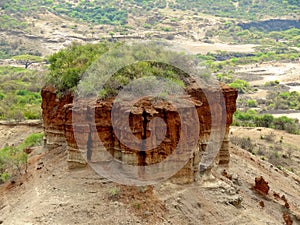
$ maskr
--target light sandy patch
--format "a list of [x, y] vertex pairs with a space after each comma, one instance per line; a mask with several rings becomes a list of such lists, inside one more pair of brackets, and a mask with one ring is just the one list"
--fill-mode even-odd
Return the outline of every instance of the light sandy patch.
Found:
[[172, 44], [177, 45], [190, 53], [195, 54], [205, 54], [209, 52], [214, 53], [218, 51], [236, 52], [245, 53], [250, 53], [255, 51], [254, 49], [257, 45], [250, 44], [240, 45], [232, 45], [221, 43], [212, 43], [214, 44], [199, 42], [195, 42], [188, 40], [181, 40], [179, 41], [175, 40], [177, 41], [172, 41]]
[[[270, 64], [272, 63], [254, 64], [239, 67], [235, 72], [238, 72], [246, 74], [245, 76], [251, 76], [256, 75], [262, 76], [263, 79], [257, 80], [250, 82], [252, 86], [253, 85], [260, 85], [264, 83], [269, 81], [273, 81], [277, 80], [284, 84], [294, 82], [300, 82], [300, 62], [297, 62], [293, 63], [278, 63]], [[290, 87], [294, 89], [298, 91], [300, 87], [292, 86]]]
[[249, 99], [265, 99], [267, 97], [268, 91], [266, 90], [258, 89], [256, 92], [249, 94], [246, 95], [249, 96]]
[[277, 118], [277, 117], [286, 116], [290, 118], [298, 119], [300, 122], [300, 113], [285, 113], [281, 114], [273, 114], [273, 116]]

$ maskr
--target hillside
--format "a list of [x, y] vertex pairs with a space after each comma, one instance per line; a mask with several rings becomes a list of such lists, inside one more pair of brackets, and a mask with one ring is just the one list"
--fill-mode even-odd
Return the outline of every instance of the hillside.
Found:
[[[283, 1], [276, 0], [260, 1], [231, 1], [227, 0], [209, 1], [189, 1], [188, 5], [185, 1], [112, 1], [54, 1], [50, 0], [44, 1], [37, 0], [33, 1], [24, 0], [20, 1], [0, 1], [0, 27], [1, 31], [0, 40], [0, 58], [9, 58], [14, 55], [23, 54], [47, 55], [58, 50], [74, 41], [78, 42], [89, 42], [107, 39], [139, 39], [160, 38], [170, 40], [190, 40], [211, 43], [225, 42], [238, 43], [258, 43], [258, 39], [265, 38], [278, 39], [278, 35], [268, 33], [279, 30], [299, 29], [299, 2], [295, 0]], [[277, 19], [292, 20], [289, 22], [271, 21], [271, 25], [264, 26], [264, 20]], [[256, 32], [253, 37], [249, 38], [249, 32]], [[287, 39], [294, 39], [295, 35], [290, 32], [292, 36]], [[248, 24], [247, 21], [261, 22]], [[226, 49], [219, 46], [221, 51]]]
[[182, 1], [156, 0], [151, 2], [147, 1], [132, 0], [130, 1], [119, 1], [115, 0], [111, 1], [100, 0], [86, 1], [57, 1], [49, 0], [45, 1], [37, 0], [32, 1], [26, 0], [19, 1], [15, 0], [13, 1], [2, 1], [0, 6], [5, 12], [20, 16], [30, 14], [35, 11], [41, 11], [48, 10], [58, 14], [62, 14], [72, 18], [89, 22], [101, 24], [113, 24], [115, 25], [128, 23], [128, 18], [131, 16], [136, 16], [144, 14], [149, 15], [153, 12], [163, 9], [168, 9], [182, 11], [190, 10], [201, 13], [222, 17], [238, 18], [256, 20], [269, 17], [290, 16], [297, 15], [297, 10], [299, 10], [299, 0], [291, 0], [283, 1], [277, 0], [257, 1], [237, 0], [233, 1], [229, 0], [203, 1], [198, 0]]
[[[269, 224], [286, 224], [284, 218], [290, 218], [295, 225], [300, 223], [299, 193], [300, 178], [289, 172], [284, 172], [237, 147], [231, 146], [230, 151], [231, 157], [230, 164], [225, 173], [222, 168], [213, 171], [214, 179], [205, 179], [197, 183], [186, 185], [177, 185], [167, 182], [148, 187], [142, 187], [138, 188], [121, 186], [95, 174], [90, 168], [71, 170], [67, 169], [66, 154], [60, 148], [47, 152], [40, 151], [42, 147], [36, 148], [30, 155], [28, 173], [14, 179], [4, 185], [0, 186], [0, 220], [2, 224], [14, 225], [23, 224], [167, 224], [184, 224], [252, 224], [262, 225]], [[265, 195], [253, 189], [255, 177], [262, 176], [268, 182], [270, 187], [269, 193]], [[288, 207], [281, 198], [284, 194]]]

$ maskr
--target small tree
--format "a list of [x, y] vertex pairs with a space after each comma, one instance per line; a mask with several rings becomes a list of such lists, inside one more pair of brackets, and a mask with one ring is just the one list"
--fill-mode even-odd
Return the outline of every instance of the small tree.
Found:
[[283, 36], [281, 32], [273, 31], [274, 32], [270, 32], [269, 35], [269, 36], [275, 40], [277, 43], [281, 38], [282, 40]]
[[115, 33], [111, 31], [110, 30], [109, 34], [111, 37], [111, 39], [115, 39], [114, 38]]
[[25, 54], [27, 55], [22, 55], [14, 56], [12, 59], [17, 61], [18, 63], [23, 64], [24, 64], [26, 70], [31, 64], [41, 62], [44, 60], [41, 57], [33, 55], [31, 55]]

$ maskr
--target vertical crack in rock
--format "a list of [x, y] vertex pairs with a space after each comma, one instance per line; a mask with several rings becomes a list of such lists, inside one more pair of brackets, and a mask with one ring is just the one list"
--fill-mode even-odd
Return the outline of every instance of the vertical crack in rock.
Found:
[[142, 142], [140, 151], [138, 153], [138, 166], [140, 166], [139, 169], [139, 176], [142, 177], [144, 176], [144, 166], [146, 166], [146, 148], [147, 130], [147, 125], [148, 123], [147, 118], [147, 114], [145, 109], [143, 109], [142, 118], [143, 126], [142, 124], [143, 129], [142, 134], [142, 138], [141, 140]]
[[115, 157], [115, 148], [120, 149], [120, 142], [116, 140], [113, 128], [111, 126], [110, 131], [111, 143], [113, 143], [114, 147], [111, 147], [109, 150], [110, 153], [112, 157]]
[[92, 157], [92, 136], [91, 131], [91, 127], [89, 124], [89, 130], [87, 144], [87, 160], [90, 161], [91, 161]]
[[147, 131], [147, 125], [148, 123], [147, 118], [147, 114], [144, 108], [142, 115], [143, 119], [143, 129], [142, 142], [141, 149], [139, 153], [139, 165], [141, 166], [145, 166], [146, 164], [145, 159], [146, 161], [146, 147]]

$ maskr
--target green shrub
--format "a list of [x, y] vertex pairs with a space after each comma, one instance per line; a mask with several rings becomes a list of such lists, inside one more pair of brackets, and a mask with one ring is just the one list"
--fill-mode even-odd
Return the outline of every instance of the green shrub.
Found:
[[5, 96], [4, 93], [0, 92], [0, 100], [3, 100]]
[[257, 107], [257, 101], [255, 100], [250, 100], [250, 99], [246, 101], [247, 108], [248, 107]]
[[41, 119], [41, 106], [40, 108], [41, 101], [40, 88], [44, 79], [44, 75], [42, 71], [28, 70], [24, 68], [8, 66], [0, 66], [0, 119], [13, 120], [20, 121], [26, 119]]
[[108, 195], [109, 194], [108, 198], [111, 200], [116, 200], [118, 199], [120, 194], [120, 190], [116, 187], [112, 187], [109, 191]]
[[2, 182], [6, 182], [10, 177], [11, 176], [7, 173], [5, 172], [1, 174], [0, 179], [0, 184]]
[[145, 23], [144, 26], [144, 28], [149, 29], [152, 27], [151, 24]]
[[238, 89], [239, 93], [245, 93], [249, 91], [250, 89], [250, 84], [246, 81], [240, 79], [236, 79], [236, 80], [229, 84], [229, 86], [233, 88]]
[[284, 116], [276, 118], [275, 119], [273, 115], [268, 114], [264, 114], [260, 115], [254, 110], [248, 110], [244, 112], [237, 110], [234, 115], [233, 120], [233, 125], [238, 126], [262, 127], [274, 128], [280, 130], [284, 130], [288, 132], [289, 133], [295, 134], [299, 134], [300, 133], [300, 129], [299, 124], [297, 119], [287, 118], [289, 117]]
[[172, 31], [171, 30], [171, 28], [169, 27], [163, 27], [160, 29], [166, 32]]
[[34, 146], [39, 145], [41, 145], [43, 142], [44, 133], [34, 133], [30, 135], [23, 141], [23, 142], [20, 146], [19, 144], [19, 148], [25, 148]]
[[21, 173], [21, 169], [23, 165], [27, 162], [27, 154], [22, 151], [24, 150], [16, 147], [8, 146], [0, 150], [0, 174], [2, 182], [4, 182], [10, 177], [14, 175], [18, 172]]
[[135, 79], [144, 78], [136, 81], [138, 84], [135, 85], [139, 87], [139, 90], [135, 90], [134, 92], [137, 93], [140, 91], [146, 92], [148, 89], [150, 93], [157, 86], [159, 86], [159, 81], [153, 78], [153, 76], [163, 78], [170, 82], [170, 91], [167, 87], [164, 91], [167, 95], [172, 90], [173, 84], [175, 88], [175, 86], [184, 87], [184, 82], [180, 79], [184, 79], [187, 75], [182, 71], [177, 70], [171, 66], [163, 63], [154, 62], [146, 61], [142, 61], [123, 68], [116, 73], [106, 82], [104, 86], [104, 90], [101, 90], [102, 98], [116, 96], [120, 88], [127, 85], [130, 81]]
[[217, 74], [216, 76], [218, 80], [225, 83], [229, 83], [232, 82], [232, 75], [227, 73], [228, 74], [219, 73], [221, 74]]
[[272, 115], [268, 114], [264, 114], [260, 116], [256, 116], [255, 119], [254, 117], [256, 126], [261, 127], [272, 127], [273, 122], [274, 118]]
[[269, 87], [267, 86], [272, 86], [270, 87], [275, 86], [276, 86], [280, 84], [281, 83], [277, 80], [273, 81], [269, 81], [264, 84], [264, 86]]
[[272, 100], [272, 102], [269, 106], [270, 109], [290, 109], [299, 110], [300, 108], [300, 93], [296, 91], [288, 92], [279, 92], [275, 90], [276, 91], [272, 91], [268, 92], [267, 96], [268, 100], [269, 98], [271, 103]]
[[54, 86], [61, 92], [67, 91], [77, 86], [78, 82], [79, 82], [82, 75], [86, 70], [97, 58], [108, 50], [109, 45], [106, 43], [102, 43], [98, 44], [92, 44], [82, 45], [74, 44], [65, 49], [51, 55], [48, 60], [50, 64], [48, 79], [48, 83]]
[[285, 116], [280, 116], [282, 117], [275, 118], [273, 122], [274, 128], [277, 129], [281, 130], [285, 130], [290, 133], [297, 134], [299, 134], [299, 128], [298, 121], [295, 119], [289, 118]]
[[[164, 45], [157, 43], [150, 43], [146, 45], [142, 44], [130, 47], [120, 43], [109, 44], [103, 42], [100, 46], [96, 46], [88, 44], [83, 46], [75, 45], [56, 53], [49, 58], [50, 66], [50, 72], [48, 75], [48, 83], [56, 87], [58, 92], [62, 94], [67, 91], [74, 90], [79, 83], [84, 72], [86, 76], [79, 85], [80, 94], [87, 95], [96, 94], [92, 91], [106, 89], [100, 93], [100, 97], [110, 97], [114, 96], [126, 85], [130, 83], [130, 81], [148, 77], [157, 77], [169, 81], [182, 87], [189, 82], [188, 76], [185, 72], [180, 70], [180, 64], [186, 65], [187, 61], [190, 63], [196, 63], [196, 59], [192, 56], [168, 51], [164, 49]], [[211, 73], [204, 69], [202, 73], [197, 75], [205, 80], [209, 79]], [[101, 59], [100, 63], [97, 59], [110, 48], [109, 54], [105, 54]], [[150, 61], [149, 58], [158, 58], [161, 62]], [[112, 71], [116, 72], [108, 78], [108, 73]], [[170, 65], [176, 61], [177, 68]], [[120, 65], [125, 65], [120, 69]], [[94, 74], [99, 74], [99, 76], [94, 76]], [[92, 75], [89, 71], [93, 71]]]
[[27, 155], [24, 151], [25, 148], [41, 145], [42, 143], [43, 138], [44, 134], [42, 133], [34, 133], [30, 135], [21, 143], [21, 144], [15, 147], [16, 146], [7, 146], [2, 149], [0, 149], [0, 181], [4, 182], [11, 177], [20, 173], [22, 168], [27, 162]]
[[244, 121], [248, 120], [252, 120], [256, 117], [257, 113], [255, 110], [248, 110], [245, 112], [244, 112], [237, 110], [234, 115], [234, 118], [240, 120]]

